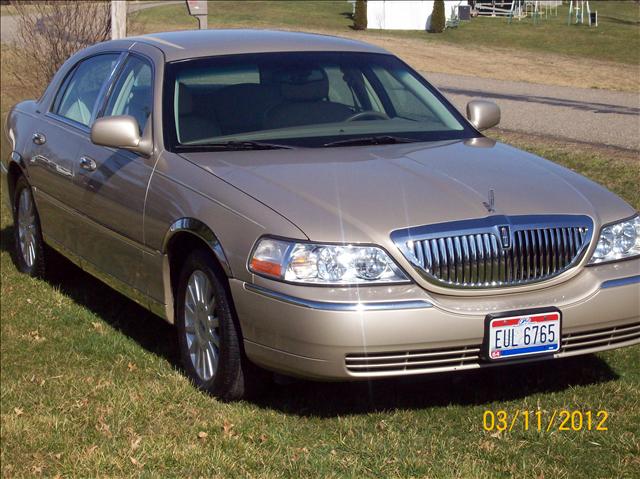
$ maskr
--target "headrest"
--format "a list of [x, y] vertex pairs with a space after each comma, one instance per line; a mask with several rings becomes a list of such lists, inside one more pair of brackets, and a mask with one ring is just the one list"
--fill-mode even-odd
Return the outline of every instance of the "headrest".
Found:
[[327, 97], [329, 89], [329, 84], [327, 76], [323, 69], [317, 68], [304, 68], [306, 69], [282, 70], [275, 73], [274, 78], [275, 82], [279, 84], [282, 97], [287, 100], [294, 101], [318, 101]]
[[193, 113], [193, 97], [192, 93], [187, 86], [182, 83], [178, 83], [178, 115], [181, 116], [188, 115]]

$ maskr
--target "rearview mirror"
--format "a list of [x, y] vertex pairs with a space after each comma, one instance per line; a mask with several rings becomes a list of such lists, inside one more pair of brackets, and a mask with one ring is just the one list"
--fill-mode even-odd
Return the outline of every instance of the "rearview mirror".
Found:
[[498, 105], [493, 102], [482, 100], [472, 100], [467, 105], [467, 118], [476, 129], [480, 131], [493, 127], [499, 124], [501, 115]]
[[113, 116], [99, 118], [94, 123], [91, 129], [91, 141], [95, 144], [115, 148], [121, 148], [136, 152], [147, 156], [152, 153], [153, 145], [149, 134], [150, 126], [148, 124], [144, 135], [140, 135], [138, 124], [134, 117], [127, 115]]

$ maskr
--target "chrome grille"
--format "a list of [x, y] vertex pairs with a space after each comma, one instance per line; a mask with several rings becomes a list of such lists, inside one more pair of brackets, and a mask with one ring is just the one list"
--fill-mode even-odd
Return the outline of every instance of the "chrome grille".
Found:
[[595, 330], [577, 333], [571, 333], [563, 335], [561, 352], [572, 352], [592, 348], [596, 348], [605, 347], [629, 341], [640, 341], [640, 323], [631, 323], [633, 324], [623, 325], [606, 329]]
[[487, 288], [520, 285], [544, 280], [556, 276], [578, 263], [591, 239], [593, 227], [590, 218], [583, 216], [523, 216], [515, 217], [493, 216], [488, 218], [399, 230], [391, 234], [392, 238], [408, 260], [429, 280], [445, 286], [460, 288]]
[[480, 346], [462, 346], [451, 348], [393, 352], [386, 353], [382, 352], [374, 353], [357, 353], [345, 355], [345, 367], [353, 374], [365, 373], [378, 373], [382, 374], [390, 372], [415, 371], [427, 370], [431, 371], [441, 369], [445, 370], [460, 369], [477, 364], [480, 358]]

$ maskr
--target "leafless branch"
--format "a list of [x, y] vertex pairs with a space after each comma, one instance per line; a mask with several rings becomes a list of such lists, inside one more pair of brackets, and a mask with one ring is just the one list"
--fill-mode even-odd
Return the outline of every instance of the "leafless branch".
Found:
[[42, 92], [60, 66], [73, 54], [83, 48], [110, 38], [111, 23], [110, 16], [110, 4], [107, 0], [77, 1], [44, 0], [36, 2], [13, 1], [12, 4], [16, 10], [17, 22], [16, 46], [23, 54], [23, 61], [14, 73], [29, 90]]

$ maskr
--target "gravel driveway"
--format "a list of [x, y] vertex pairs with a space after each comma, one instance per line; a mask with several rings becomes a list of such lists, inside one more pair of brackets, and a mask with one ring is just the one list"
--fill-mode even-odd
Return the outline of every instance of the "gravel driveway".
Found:
[[460, 110], [464, 112], [466, 104], [471, 98], [483, 98], [494, 101], [501, 107], [502, 117], [500, 127], [511, 130], [547, 135], [596, 144], [602, 144], [636, 150], [640, 150], [640, 93], [615, 92], [607, 90], [574, 88], [508, 81], [435, 73], [423, 73], [425, 77], [441, 90]]

